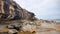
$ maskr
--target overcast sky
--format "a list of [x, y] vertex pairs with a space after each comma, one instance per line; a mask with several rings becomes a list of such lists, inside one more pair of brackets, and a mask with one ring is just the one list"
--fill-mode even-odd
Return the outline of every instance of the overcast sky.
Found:
[[35, 13], [36, 17], [40, 19], [60, 19], [60, 0], [13, 0], [16, 1], [22, 8], [27, 9], [27, 10], [32, 12]]

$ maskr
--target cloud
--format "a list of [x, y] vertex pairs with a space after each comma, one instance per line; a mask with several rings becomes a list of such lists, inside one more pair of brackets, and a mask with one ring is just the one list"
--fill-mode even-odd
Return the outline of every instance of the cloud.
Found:
[[[60, 12], [60, 0], [13, 0], [15, 1], [23, 8], [24, 8], [36, 14], [36, 17], [44, 19], [46, 19], [44, 18], [48, 19], [59, 18], [60, 20], [59, 16]], [[47, 17], [48, 16], [50, 17]], [[52, 17], [53, 17], [54, 18], [52, 18]]]

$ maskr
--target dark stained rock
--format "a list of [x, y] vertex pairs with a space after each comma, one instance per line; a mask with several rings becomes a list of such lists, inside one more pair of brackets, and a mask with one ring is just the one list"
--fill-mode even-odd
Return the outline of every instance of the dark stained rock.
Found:
[[5, 26], [9, 29], [14, 29], [18, 31], [23, 27], [17, 24], [14, 25], [13, 23], [12, 25]]

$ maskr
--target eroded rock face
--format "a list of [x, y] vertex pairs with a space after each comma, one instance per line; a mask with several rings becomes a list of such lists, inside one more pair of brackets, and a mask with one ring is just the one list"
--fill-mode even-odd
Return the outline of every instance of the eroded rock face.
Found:
[[4, 33], [11, 34], [17, 33], [20, 32], [18, 33], [26, 32], [27, 33], [28, 32], [33, 33], [31, 32], [35, 33], [36, 31], [36, 23], [30, 21], [24, 20], [21, 21], [23, 22], [18, 22], [14, 21], [17, 23], [13, 23], [15, 22], [8, 24], [10, 25], [4, 25], [4, 28], [2, 24], [0, 27], [1, 27], [0, 32], [0, 33]]
[[30, 12], [25, 9], [21, 8], [15, 1], [11, 0], [0, 0], [0, 20], [11, 20], [24, 19], [29, 19], [27, 20], [32, 19], [36, 18], [35, 17], [34, 18], [35, 14], [31, 12]]

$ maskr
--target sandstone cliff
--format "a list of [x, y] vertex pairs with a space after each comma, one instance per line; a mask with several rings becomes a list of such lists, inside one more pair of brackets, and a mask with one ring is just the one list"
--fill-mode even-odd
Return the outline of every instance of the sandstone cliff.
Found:
[[10, 20], [23, 19], [27, 20], [34, 19], [35, 18], [35, 14], [31, 12], [27, 11], [29, 10], [24, 9], [20, 6], [14, 1], [12, 0], [0, 0], [0, 20]]

